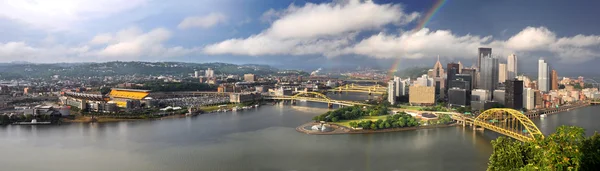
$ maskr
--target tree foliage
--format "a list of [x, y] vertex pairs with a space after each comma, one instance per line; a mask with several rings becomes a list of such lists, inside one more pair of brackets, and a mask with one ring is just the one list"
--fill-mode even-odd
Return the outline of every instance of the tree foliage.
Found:
[[488, 170], [583, 170], [598, 170], [600, 167], [600, 135], [596, 134], [594, 136], [585, 138], [583, 128], [568, 126], [560, 126], [556, 132], [543, 139], [539, 139], [533, 142], [526, 142], [522, 143], [515, 140], [504, 137], [500, 137], [492, 142], [494, 149], [493, 153], [490, 157], [488, 165]]

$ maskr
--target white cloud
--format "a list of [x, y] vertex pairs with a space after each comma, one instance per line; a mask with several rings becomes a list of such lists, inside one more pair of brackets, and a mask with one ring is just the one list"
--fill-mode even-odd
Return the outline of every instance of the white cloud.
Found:
[[18, 60], [37, 62], [70, 62], [93, 61], [128, 60], [138, 60], [143, 59], [147, 60], [177, 57], [193, 54], [199, 52], [201, 48], [187, 48], [179, 46], [168, 46], [164, 43], [171, 38], [171, 32], [164, 28], [158, 28], [145, 32], [139, 28], [135, 27], [130, 27], [114, 33], [104, 33], [96, 35], [88, 42], [76, 45], [54, 44], [45, 44], [38, 46], [33, 46], [23, 42], [10, 42], [4, 43], [0, 42], [0, 62], [8, 62]]
[[271, 27], [258, 34], [249, 37], [244, 39], [232, 39], [209, 45], [204, 48], [204, 52], [208, 54], [225, 54], [248, 55], [256, 56], [263, 55], [288, 54], [296, 55], [315, 54], [335, 55], [339, 49], [350, 44], [354, 38], [357, 32], [382, 28], [384, 26], [390, 24], [402, 25], [415, 20], [418, 16], [418, 13], [407, 14], [403, 12], [401, 6], [388, 4], [379, 5], [370, 1], [362, 2], [356, 0], [352, 0], [345, 3], [330, 3], [316, 4], [308, 3], [302, 7], [298, 7], [291, 5], [283, 11], [278, 11], [270, 10], [263, 14], [263, 21], [267, 18], [279, 18], [272, 23]]
[[389, 35], [382, 33], [377, 34], [363, 40], [353, 46], [343, 50], [343, 53], [348, 54], [356, 54], [380, 58], [394, 58], [398, 57], [409, 58], [419, 58], [437, 56], [437, 55], [459, 57], [476, 56], [476, 52], [474, 50], [489, 42], [492, 37], [490, 36], [482, 37], [469, 35], [461, 36], [454, 35], [450, 30], [444, 30], [430, 31], [429, 29], [425, 28], [415, 32], [405, 32], [398, 35]]
[[185, 18], [178, 26], [179, 29], [185, 29], [197, 27], [200, 28], [209, 28], [216, 25], [220, 23], [224, 23], [227, 19], [228, 18], [224, 15], [220, 13], [211, 13], [205, 16], [194, 16]]
[[166, 47], [162, 44], [171, 37], [171, 32], [164, 28], [157, 28], [145, 33], [140, 29], [136, 27], [132, 27], [117, 32], [116, 34], [104, 34], [94, 37], [91, 42], [103, 42], [104, 40], [105, 47], [94, 53], [101, 57], [107, 59], [120, 59], [124, 58], [131, 59], [137, 59], [141, 57], [157, 57], [166, 58], [186, 55], [198, 51], [195, 48], [189, 49], [177, 46], [175, 47]]
[[6, 18], [29, 24], [35, 27], [50, 30], [61, 30], [70, 29], [74, 24], [91, 19], [101, 18], [116, 14], [123, 11], [130, 10], [145, 4], [147, 0], [129, 0], [126, 2], [119, 0], [54, 0], [50, 1], [46, 0], [4, 0], [0, 2], [0, 17]]
[[537, 50], [542, 49], [555, 42], [556, 40], [556, 35], [545, 27], [541, 27], [537, 28], [533, 27], [527, 27], [517, 34], [513, 36], [506, 41], [506, 46], [507, 48], [519, 51], [524, 50]]

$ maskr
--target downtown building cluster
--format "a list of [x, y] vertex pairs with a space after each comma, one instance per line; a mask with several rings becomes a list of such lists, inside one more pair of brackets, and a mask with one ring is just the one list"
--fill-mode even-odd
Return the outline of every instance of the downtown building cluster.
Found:
[[[437, 102], [445, 101], [449, 107], [470, 107], [475, 112], [497, 107], [505, 107], [520, 110], [533, 110], [554, 107], [590, 99], [600, 98], [600, 94], [597, 88], [593, 88], [590, 84], [585, 84], [583, 77], [572, 79], [565, 77], [561, 80], [558, 79], [558, 72], [551, 67], [543, 58], [538, 61], [537, 80], [533, 81], [525, 75], [519, 75], [518, 57], [514, 54], [508, 55], [505, 62], [500, 60], [498, 56], [493, 56], [491, 48], [479, 48], [476, 62], [470, 67], [466, 67], [460, 62], [456, 63], [452, 62], [448, 63], [445, 68], [440, 61], [439, 57], [432, 69], [422, 76], [411, 82], [410, 78], [403, 80], [397, 77], [389, 81], [388, 101], [395, 104], [403, 100], [411, 105], [433, 105]], [[402, 93], [398, 94], [398, 89], [402, 89]]]

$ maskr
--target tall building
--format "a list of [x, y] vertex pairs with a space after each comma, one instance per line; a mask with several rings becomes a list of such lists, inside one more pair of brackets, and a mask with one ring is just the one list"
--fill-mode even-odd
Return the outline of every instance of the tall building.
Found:
[[397, 85], [395, 85], [395, 81], [394, 80], [390, 80], [389, 82], [388, 80], [388, 102], [393, 105], [396, 104], [396, 89]]
[[477, 70], [473, 68], [464, 68], [463, 70], [462, 68], [461, 74], [466, 74], [470, 75], [471, 85], [471, 90], [477, 87]]
[[538, 78], [537, 85], [539, 90], [543, 92], [548, 92], [549, 90], [549, 67], [547, 63], [543, 59], [539, 59], [538, 64]]
[[478, 83], [479, 87], [479, 89], [484, 89], [490, 91], [488, 92], [493, 92], [496, 88], [498, 84], [498, 59], [494, 57], [490, 56], [486, 57], [481, 58], [480, 74]]
[[448, 104], [451, 106], [462, 106], [462, 107], [470, 105], [470, 101], [469, 97], [470, 91], [464, 90], [466, 89], [454, 88], [450, 88], [448, 91]]
[[492, 49], [490, 48], [479, 48], [478, 51], [478, 63], [477, 68], [480, 72], [482, 67], [482, 63], [481, 65], [482, 62], [482, 58], [491, 57], [492, 51]]
[[462, 73], [462, 68], [463, 70], [464, 66], [460, 61], [458, 62], [459, 68], [458, 72], [461, 73]]
[[514, 54], [512, 54], [508, 56], [507, 67], [507, 78], [508, 80], [512, 80], [513, 78], [517, 77], [518, 73], [518, 59], [516, 55]]
[[194, 77], [197, 78], [199, 77], [199, 71], [195, 70], [194, 73]]
[[504, 90], [494, 90], [493, 95], [493, 101], [498, 102], [500, 104], [505, 105], [506, 103], [505, 104], [506, 95], [506, 91]]
[[403, 80], [399, 77], [394, 77], [395, 87], [396, 88], [395, 93], [396, 93], [395, 96], [398, 97], [402, 96], [406, 96], [406, 81]]
[[499, 77], [499, 83], [504, 83], [507, 79], [507, 69], [506, 64], [502, 63], [500, 63], [498, 68], [499, 70], [499, 74], [498, 79]]
[[489, 91], [488, 90], [480, 89], [475, 89], [471, 91], [471, 101], [484, 101], [491, 100], [491, 96]]
[[506, 81], [506, 86], [505, 103], [506, 108], [521, 109], [523, 108], [523, 81], [512, 79]]
[[[460, 65], [456, 63], [448, 63], [447, 66], [446, 84], [444, 85], [449, 85], [450, 81], [451, 80], [455, 80], [455, 75], [460, 73], [459, 72]], [[445, 86], [445, 90], [447, 93], [449, 86]]]
[[551, 90], [558, 90], [558, 76], [557, 71], [553, 69], [552, 71], [551, 84]]
[[210, 68], [208, 68], [205, 72], [205, 77], [212, 78], [214, 77], [214, 70], [213, 70]]
[[522, 75], [521, 76], [517, 76], [516, 79], [523, 81], [524, 87], [533, 88], [531, 87], [530, 87], [531, 79], [530, 81], [529, 77]]
[[410, 86], [409, 91], [409, 103], [417, 105], [433, 105], [435, 102], [435, 87], [429, 86], [430, 87], [421, 86], [415, 85], [417, 86]]
[[531, 88], [526, 88], [524, 89], [523, 100], [523, 108], [530, 110], [535, 109], [535, 91]]
[[427, 87], [434, 86], [434, 79], [429, 77], [425, 74], [420, 77], [416, 79], [415, 84], [421, 86]]
[[436, 94], [438, 94], [442, 91], [440, 90], [444, 90], [446, 86], [445, 78], [446, 74], [438, 56], [438, 58], [432, 70], [430, 70], [431, 72], [427, 75], [432, 78], [435, 83], [435, 86]]
[[256, 76], [253, 74], [244, 74], [244, 81], [247, 82], [252, 82], [256, 81]]

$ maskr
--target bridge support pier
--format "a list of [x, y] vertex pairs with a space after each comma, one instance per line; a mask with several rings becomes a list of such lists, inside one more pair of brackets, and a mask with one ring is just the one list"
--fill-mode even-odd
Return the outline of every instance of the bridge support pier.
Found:
[[296, 105], [296, 101], [295, 100], [291, 100], [291, 104], [294, 105]]

